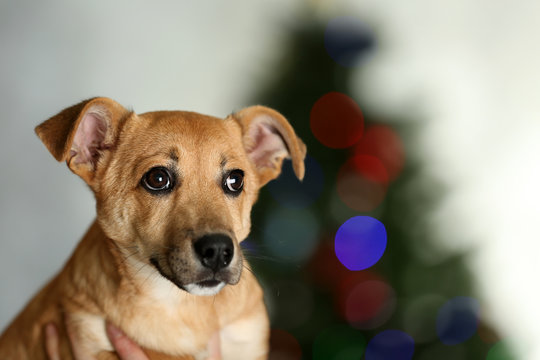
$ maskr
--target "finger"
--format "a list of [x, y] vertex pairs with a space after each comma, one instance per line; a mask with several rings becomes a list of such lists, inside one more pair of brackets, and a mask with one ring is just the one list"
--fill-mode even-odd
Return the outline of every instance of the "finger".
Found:
[[209, 356], [207, 360], [219, 360], [222, 358], [221, 355], [221, 347], [220, 336], [219, 332], [216, 332], [212, 337], [210, 340], [209, 345]]
[[60, 360], [59, 347], [59, 339], [58, 332], [55, 325], [52, 323], [48, 323], [45, 328], [45, 345], [47, 354], [49, 360]]
[[108, 336], [121, 360], [149, 360], [149, 359], [140, 347], [131, 340], [119, 329], [113, 325], [107, 323], [107, 332]]

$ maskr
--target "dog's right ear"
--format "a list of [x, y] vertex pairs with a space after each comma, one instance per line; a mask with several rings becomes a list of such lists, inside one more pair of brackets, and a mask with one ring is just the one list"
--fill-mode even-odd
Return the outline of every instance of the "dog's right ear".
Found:
[[275, 110], [264, 106], [251, 106], [231, 115], [231, 116], [240, 126], [242, 130], [244, 147], [250, 159], [258, 172], [259, 186], [262, 186], [271, 180], [274, 179], [281, 173], [282, 163], [285, 158], [290, 158], [292, 161], [293, 169], [298, 179], [302, 180], [305, 172], [304, 159], [306, 155], [306, 146], [299, 137], [295, 134], [294, 130], [287, 120], [279, 113]]
[[85, 180], [88, 184], [92, 185], [96, 168], [99, 161], [107, 150], [114, 146], [116, 138], [119, 122], [130, 113], [122, 106], [109, 98], [98, 97], [87, 100], [66, 109], [36, 127], [36, 133], [52, 154], [59, 161], [66, 161], [71, 170]]

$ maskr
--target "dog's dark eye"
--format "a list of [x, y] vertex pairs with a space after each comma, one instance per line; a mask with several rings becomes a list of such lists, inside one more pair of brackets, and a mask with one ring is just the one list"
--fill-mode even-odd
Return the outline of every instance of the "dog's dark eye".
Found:
[[243, 188], [244, 181], [244, 171], [237, 169], [231, 171], [224, 177], [223, 188], [226, 193], [232, 195], [236, 196], [240, 194]]
[[156, 167], [149, 170], [143, 177], [141, 181], [141, 185], [148, 191], [152, 193], [158, 193], [165, 192], [172, 189], [174, 185], [173, 180], [174, 180], [170, 173], [168, 169], [163, 167]]

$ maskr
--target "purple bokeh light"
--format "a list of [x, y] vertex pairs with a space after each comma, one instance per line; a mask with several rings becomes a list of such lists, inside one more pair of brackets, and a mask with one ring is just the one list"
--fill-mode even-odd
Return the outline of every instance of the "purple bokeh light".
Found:
[[342, 264], [350, 270], [357, 271], [366, 269], [377, 263], [384, 253], [387, 243], [387, 234], [384, 225], [378, 220], [369, 216], [357, 216], [349, 219], [339, 228], [335, 236], [335, 251], [336, 255]]

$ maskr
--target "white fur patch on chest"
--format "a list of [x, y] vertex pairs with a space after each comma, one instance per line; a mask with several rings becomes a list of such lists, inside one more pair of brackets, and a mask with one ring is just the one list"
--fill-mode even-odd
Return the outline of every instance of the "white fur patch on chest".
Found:
[[[178, 287], [162, 276], [151, 266], [135, 260], [130, 261], [136, 270], [135, 280], [142, 291], [139, 296], [134, 297], [130, 304], [129, 316], [123, 315], [121, 321], [125, 332], [138, 343], [145, 347], [171, 354], [180, 355], [186, 354], [202, 356], [206, 353], [207, 335], [204, 331], [205, 327], [211, 325], [206, 323], [204, 314], [197, 314], [194, 310], [197, 299]], [[198, 331], [193, 330], [193, 323], [198, 323], [196, 327]]]

